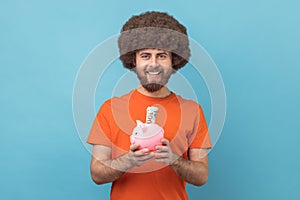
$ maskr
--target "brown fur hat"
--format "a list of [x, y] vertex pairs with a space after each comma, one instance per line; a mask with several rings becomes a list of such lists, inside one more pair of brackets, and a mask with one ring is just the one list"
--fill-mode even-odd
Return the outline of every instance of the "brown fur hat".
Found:
[[137, 16], [133, 16], [126, 22], [122, 28], [118, 41], [119, 50], [120, 54], [120, 58], [125, 68], [131, 69], [135, 67], [134, 63], [135, 59], [135, 55], [136, 51], [147, 48], [151, 48], [162, 49], [172, 52], [172, 60], [173, 68], [177, 70], [184, 66], [188, 62], [190, 55], [189, 41], [188, 38], [186, 28], [181, 24], [174, 18], [166, 13], [153, 11], [144, 13]]

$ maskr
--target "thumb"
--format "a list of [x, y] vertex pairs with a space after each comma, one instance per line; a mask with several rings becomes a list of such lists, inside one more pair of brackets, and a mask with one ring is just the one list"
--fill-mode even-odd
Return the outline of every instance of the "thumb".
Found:
[[161, 141], [163, 145], [169, 146], [169, 140], [168, 140], [165, 138], [164, 137]]
[[137, 144], [132, 144], [131, 146], [130, 144], [130, 149], [131, 151], [135, 151], [139, 149], [137, 148], [141, 145]]

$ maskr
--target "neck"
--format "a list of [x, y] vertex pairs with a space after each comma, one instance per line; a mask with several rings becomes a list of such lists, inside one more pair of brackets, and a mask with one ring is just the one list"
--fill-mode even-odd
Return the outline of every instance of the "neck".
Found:
[[146, 96], [157, 98], [163, 98], [169, 96], [171, 93], [167, 87], [165, 86], [160, 89], [160, 90], [154, 92], [150, 92], [145, 89], [141, 84], [137, 89], [137, 91], [138, 91], [142, 94]]

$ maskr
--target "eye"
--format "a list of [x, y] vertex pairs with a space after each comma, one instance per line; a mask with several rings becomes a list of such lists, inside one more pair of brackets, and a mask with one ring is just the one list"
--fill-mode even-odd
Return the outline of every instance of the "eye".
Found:
[[160, 59], [166, 59], [167, 57], [167, 55], [165, 54], [159, 54], [158, 57]]
[[143, 59], [149, 59], [150, 57], [150, 55], [146, 54], [141, 54], [140, 58], [141, 57]]

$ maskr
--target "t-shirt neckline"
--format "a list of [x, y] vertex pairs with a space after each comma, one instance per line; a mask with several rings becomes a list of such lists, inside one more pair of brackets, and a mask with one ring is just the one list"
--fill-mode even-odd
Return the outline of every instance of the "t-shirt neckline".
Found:
[[161, 101], [166, 101], [171, 99], [174, 98], [175, 95], [171, 90], [170, 93], [168, 96], [164, 97], [153, 97], [147, 96], [141, 93], [136, 89], [133, 91], [133, 95], [140, 99], [142, 99], [148, 101], [156, 101], [154, 102]]

